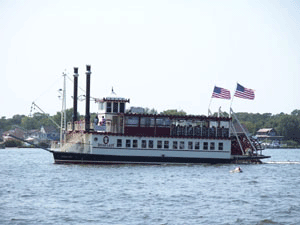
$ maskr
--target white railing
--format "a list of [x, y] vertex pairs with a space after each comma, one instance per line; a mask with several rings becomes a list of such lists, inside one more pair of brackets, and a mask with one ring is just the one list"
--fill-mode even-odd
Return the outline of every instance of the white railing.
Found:
[[[74, 126], [74, 130], [77, 131], [84, 131], [85, 129], [85, 121], [83, 120], [81, 121], [75, 121]], [[106, 132], [106, 128], [105, 124], [103, 127], [103, 125], [99, 126], [100, 125], [94, 125], [96, 124], [92, 123], [90, 125], [90, 130], [93, 130], [101, 132]], [[73, 131], [73, 126], [72, 122], [68, 122], [67, 127], [67, 131]]]

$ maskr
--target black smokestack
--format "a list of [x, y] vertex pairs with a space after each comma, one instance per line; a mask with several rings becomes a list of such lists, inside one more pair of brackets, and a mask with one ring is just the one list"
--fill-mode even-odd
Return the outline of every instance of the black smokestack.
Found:
[[91, 67], [90, 65], [86, 65], [86, 107], [85, 124], [85, 130], [88, 131], [90, 130], [90, 79], [91, 71]]
[[76, 67], [74, 67], [74, 85], [73, 92], [74, 90], [73, 99], [73, 131], [75, 128], [75, 121], [77, 121], [77, 110], [78, 112], [77, 108], [78, 100], [77, 101], [78, 97], [78, 76], [79, 76], [78, 72], [78, 68]]

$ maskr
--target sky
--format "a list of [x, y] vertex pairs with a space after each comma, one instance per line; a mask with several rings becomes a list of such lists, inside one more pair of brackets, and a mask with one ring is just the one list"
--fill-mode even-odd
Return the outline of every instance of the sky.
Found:
[[[118, 96], [130, 99], [130, 106], [154, 108], [160, 112], [169, 109], [183, 110], [189, 114], [207, 114], [208, 105], [214, 113], [221, 106], [223, 111], [229, 112], [230, 104], [235, 112], [264, 113], [278, 114], [282, 112], [290, 114], [294, 109], [300, 109], [300, 1], [296, 0], [181, 0], [110, 0], [87, 0], [83, 1], [73, 0], [0, 0], [0, 76], [1, 80], [0, 97], [0, 117], [11, 118], [15, 114], [29, 115], [33, 101], [45, 112], [53, 115], [61, 110], [62, 104], [58, 90], [63, 87], [63, 73], [67, 73], [67, 108], [72, 108], [73, 83], [73, 67], [79, 67], [79, 95], [84, 94], [86, 78], [85, 69], [87, 64], [91, 65], [91, 96], [98, 98], [109, 96], [113, 87]], [[228, 100], [211, 98], [214, 85], [230, 90], [233, 97], [237, 83], [255, 91], [255, 100], [235, 98]], [[79, 112], [83, 115], [85, 111], [85, 101], [79, 101]], [[91, 102], [91, 112], [97, 112], [97, 105]]]

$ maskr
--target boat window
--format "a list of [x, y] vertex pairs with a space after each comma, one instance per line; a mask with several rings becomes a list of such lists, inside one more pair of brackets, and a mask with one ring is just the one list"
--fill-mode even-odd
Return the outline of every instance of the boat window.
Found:
[[117, 147], [122, 147], [122, 139], [117, 139]]
[[98, 110], [104, 110], [104, 103], [102, 102], [98, 104]]
[[97, 142], [98, 140], [97, 136], [96, 138], [95, 136], [94, 141]]
[[188, 149], [192, 150], [193, 148], [193, 142], [189, 141], [188, 144]]
[[126, 147], [129, 148], [131, 147], [131, 140], [127, 139], [126, 142]]
[[126, 117], [125, 122], [126, 126], [138, 126], [139, 120], [139, 118], [137, 117], [133, 117], [129, 116], [131, 117]]
[[142, 140], [142, 148], [146, 148], [147, 145], [145, 144], [147, 144], [146, 141], [147, 140]]
[[154, 144], [153, 145], [153, 140], [149, 140], [148, 144], [148, 148], [153, 148]]
[[223, 142], [220, 142], [218, 145], [218, 150], [223, 150]]
[[113, 104], [113, 111], [114, 113], [118, 113], [118, 104], [119, 103], [115, 102]]
[[173, 141], [173, 149], [178, 149], [178, 142], [177, 141]]
[[164, 141], [164, 149], [169, 149], [169, 141]]
[[142, 127], [154, 127], [154, 123], [155, 119], [150, 117], [141, 117], [140, 124]]
[[230, 122], [228, 121], [221, 121], [220, 123], [220, 127], [229, 128], [230, 126]]
[[215, 150], [215, 144], [216, 143], [212, 142], [210, 144], [210, 150]]
[[179, 144], [180, 149], [184, 149], [185, 147], [184, 141], [180, 141], [180, 146]]
[[138, 141], [137, 140], [133, 140], [133, 147], [136, 148], [138, 147]]
[[120, 105], [120, 113], [124, 113], [125, 111], [125, 103], [121, 102]]
[[107, 102], [106, 105], [106, 112], [109, 113], [110, 113], [112, 109], [111, 102]]
[[162, 148], [162, 141], [157, 141], [157, 148]]
[[218, 127], [218, 122], [216, 121], [210, 121], [210, 126], [208, 127]]
[[169, 127], [171, 123], [171, 122], [169, 118], [157, 118], [156, 121], [156, 126], [161, 127]]
[[200, 142], [195, 142], [195, 149], [198, 150], [200, 149]]
[[203, 144], [203, 148], [204, 150], [208, 150], [208, 142], [204, 142]]

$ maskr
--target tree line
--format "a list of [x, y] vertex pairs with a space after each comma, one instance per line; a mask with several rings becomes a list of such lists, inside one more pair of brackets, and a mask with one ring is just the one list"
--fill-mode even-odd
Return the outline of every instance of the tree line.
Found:
[[[284, 140], [296, 142], [300, 145], [300, 110], [295, 110], [288, 114], [282, 113], [278, 114], [264, 113], [263, 114], [257, 113], [248, 113], [242, 112], [236, 113], [237, 117], [241, 123], [245, 125], [249, 132], [253, 135], [255, 135], [257, 131], [262, 128], [274, 128], [280, 136], [284, 136]], [[31, 116], [19, 115], [15, 115], [11, 118], [1, 117], [0, 122], [0, 130], [3, 132], [14, 128], [15, 127], [20, 127], [27, 130], [39, 129], [43, 126], [55, 126], [53, 122], [49, 118], [49, 117], [53, 120], [58, 124], [60, 124], [61, 118], [61, 113], [59, 112], [52, 116], [45, 114], [37, 112]], [[166, 110], [160, 113], [160, 114], [177, 115], [187, 115], [187, 113], [182, 110], [179, 111], [175, 109], [176, 110]], [[67, 121], [72, 121], [73, 108], [66, 110], [66, 117]], [[159, 114], [155, 109], [150, 109], [146, 108], [144, 113], [153, 114]], [[96, 113], [91, 113], [91, 122], [96, 117]], [[78, 114], [77, 118], [84, 119], [84, 116]], [[226, 112], [224, 116], [229, 116]]]

